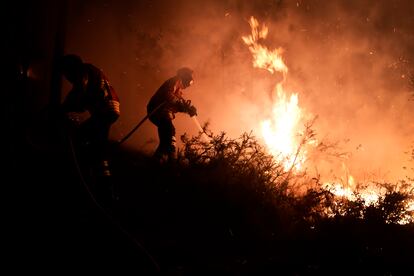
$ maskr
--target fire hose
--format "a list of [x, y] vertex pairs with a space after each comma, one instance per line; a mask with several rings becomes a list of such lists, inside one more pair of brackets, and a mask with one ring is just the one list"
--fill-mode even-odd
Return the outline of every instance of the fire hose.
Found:
[[117, 142], [118, 147], [120, 145], [130, 137], [143, 123], [159, 109], [164, 105], [166, 104], [166, 101], [165, 101], [155, 108], [152, 112], [148, 114], [140, 121], [139, 122], [130, 132]]
[[[165, 104], [167, 103], [165, 101], [158, 106], [150, 113], [148, 114], [137, 123], [137, 124], [130, 132], [117, 142], [118, 147], [120, 145], [128, 139], [144, 122], [150, 117], [160, 108]], [[205, 134], [205, 131], [204, 131], [196, 117], [197, 116], [192, 116], [192, 118], [198, 129], [205, 137], [209, 137]]]
[[117, 143], [117, 145], [120, 145], [126, 140], [141, 126], [149, 117], [149, 115], [146, 115], [131, 131], [120, 140]]
[[82, 185], [92, 201], [99, 211], [101, 211], [109, 221], [121, 231], [139, 250], [144, 253], [151, 263], [156, 272], [160, 272], [161, 268], [156, 260], [142, 244], [126, 229], [122, 226], [120, 220], [116, 219], [114, 215], [108, 212], [106, 208], [98, 201], [94, 194], [91, 190], [90, 187], [85, 178], [79, 163], [74, 143], [72, 139], [71, 135], [67, 135], [67, 142], [68, 142], [74, 164]]

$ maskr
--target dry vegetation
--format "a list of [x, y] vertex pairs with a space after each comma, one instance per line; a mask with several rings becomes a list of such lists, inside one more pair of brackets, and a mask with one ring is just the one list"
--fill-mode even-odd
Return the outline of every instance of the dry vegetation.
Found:
[[[213, 134], [205, 127], [205, 134], [194, 137], [181, 136], [184, 145], [176, 162], [160, 166], [144, 154], [121, 151], [115, 155], [114, 162], [121, 204], [139, 214], [141, 238], [147, 239], [148, 243], [163, 267], [169, 271], [191, 273], [222, 271], [229, 273], [259, 273], [265, 271], [277, 272], [281, 269], [288, 269], [288, 274], [305, 275], [312, 273], [327, 273], [332, 266], [340, 266], [346, 259], [349, 264], [347, 269], [371, 269], [385, 273], [391, 273], [409, 264], [411, 256], [409, 247], [413, 245], [413, 225], [409, 223], [404, 225], [397, 224], [414, 214], [407, 208], [407, 201], [412, 199], [410, 183], [404, 182], [397, 184], [377, 184], [387, 191], [376, 204], [367, 204], [356, 192], [356, 201], [338, 197], [329, 191], [318, 187], [318, 179], [307, 177], [305, 173], [300, 175], [284, 170], [282, 165], [269, 155], [251, 134], [245, 133], [237, 139], [228, 138], [225, 133]], [[305, 193], [296, 194], [294, 188], [307, 182], [312, 181]], [[127, 222], [131, 217], [125, 216]]]

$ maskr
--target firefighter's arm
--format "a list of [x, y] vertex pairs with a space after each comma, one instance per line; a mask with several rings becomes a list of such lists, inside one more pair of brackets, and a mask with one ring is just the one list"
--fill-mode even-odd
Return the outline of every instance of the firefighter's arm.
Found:
[[188, 113], [190, 116], [190, 117], [197, 116], [197, 111], [196, 107], [192, 105], [191, 107], [190, 105], [190, 109]]
[[67, 123], [72, 126], [77, 126], [81, 124], [80, 114], [85, 111], [82, 98], [82, 89], [80, 89], [76, 87], [73, 88], [68, 94], [65, 99], [61, 106], [61, 115], [63, 120]]
[[81, 112], [85, 111], [82, 101], [82, 93], [81, 89], [75, 88], [69, 92], [61, 106], [63, 112], [67, 113], [68, 112]]
[[87, 74], [82, 74], [80, 78], [74, 83], [72, 88], [71, 90], [66, 97], [62, 105], [63, 110], [67, 112], [84, 112], [85, 110], [84, 103], [84, 96], [86, 92], [88, 84], [89, 84], [89, 79]]
[[197, 115], [197, 111], [195, 107], [195, 106], [192, 105], [190, 100], [186, 100], [182, 98], [179, 98], [176, 102], [176, 107], [179, 112], [183, 112], [189, 114], [191, 118], [192, 117]]

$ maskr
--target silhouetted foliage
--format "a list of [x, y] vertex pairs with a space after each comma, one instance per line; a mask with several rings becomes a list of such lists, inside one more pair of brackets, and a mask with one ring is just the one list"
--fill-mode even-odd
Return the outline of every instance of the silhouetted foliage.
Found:
[[[237, 139], [228, 138], [225, 133], [214, 135], [205, 125], [203, 133], [190, 138], [185, 135], [181, 137], [184, 144], [179, 156], [181, 164], [185, 164], [186, 170], [200, 169], [209, 171], [207, 178], [218, 185], [230, 185], [234, 194], [243, 189], [248, 194], [248, 198], [254, 198], [264, 204], [269, 204], [288, 215], [290, 221], [303, 220], [312, 223], [327, 217], [345, 217], [349, 219], [364, 219], [372, 221], [387, 223], [395, 223], [408, 222], [407, 218], [411, 217], [412, 212], [407, 210], [407, 202], [412, 198], [411, 191], [407, 191], [408, 183], [400, 183], [400, 185], [382, 184], [378, 183], [374, 184], [386, 191], [384, 195], [379, 197], [378, 201], [374, 204], [367, 203], [357, 189], [354, 193], [355, 198], [351, 200], [344, 197], [335, 196], [332, 192], [322, 189], [319, 183], [319, 179], [309, 179], [305, 173], [293, 174], [291, 170], [286, 171], [285, 167], [264, 149], [252, 134], [245, 133]], [[302, 141], [298, 148], [297, 155], [306, 142], [315, 137], [315, 133], [308, 124], [304, 133]], [[307, 192], [300, 194], [294, 192], [297, 185], [308, 187]], [[325, 152], [330, 148], [335, 149], [335, 145], [325, 146], [323, 147]], [[357, 185], [362, 191], [363, 185]], [[405, 187], [398, 190], [394, 187]], [[316, 185], [312, 181], [316, 181]]]
[[[386, 192], [376, 203], [369, 204], [357, 190], [353, 199], [338, 196], [322, 187], [319, 178], [287, 169], [278, 161], [248, 132], [237, 138], [229, 138], [225, 133], [213, 134], [205, 125], [204, 132], [194, 137], [182, 136], [183, 146], [180, 150], [176, 163], [158, 164], [145, 154], [121, 151], [114, 158], [114, 174], [118, 175], [120, 201], [128, 207], [117, 211], [133, 232], [144, 236], [162, 267], [173, 273], [202, 274], [220, 271], [229, 274], [261, 274], [265, 271], [279, 272], [285, 269], [291, 274], [301, 275], [330, 273], [329, 267], [343, 265], [343, 259], [349, 260], [349, 269], [369, 268], [374, 264], [382, 271], [393, 271], [382, 268], [386, 264], [411, 261], [412, 255], [404, 255], [398, 252], [407, 252], [412, 245], [412, 224], [398, 225], [413, 214], [406, 205], [411, 198], [411, 191], [403, 185], [379, 184]], [[302, 192], [296, 193], [299, 187]]]

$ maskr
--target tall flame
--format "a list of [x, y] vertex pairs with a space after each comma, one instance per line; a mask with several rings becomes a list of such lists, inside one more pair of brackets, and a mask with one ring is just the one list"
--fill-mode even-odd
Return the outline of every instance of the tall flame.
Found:
[[283, 74], [283, 80], [276, 84], [274, 91], [276, 100], [273, 105], [272, 110], [272, 117], [261, 122], [261, 129], [263, 138], [270, 153], [283, 163], [286, 170], [293, 168], [300, 169], [300, 166], [306, 158], [302, 152], [298, 157], [299, 151], [298, 131], [300, 126], [302, 112], [298, 104], [298, 95], [294, 93], [289, 98], [282, 87], [286, 79], [288, 69], [281, 55], [283, 51], [281, 47], [271, 50], [259, 42], [267, 38], [268, 30], [267, 25], [260, 26], [259, 22], [254, 17], [250, 17], [249, 23], [251, 30], [251, 34], [246, 36], [242, 36], [243, 41], [248, 46], [253, 58], [253, 67], [258, 68], [265, 69], [272, 74], [278, 72]]
[[[286, 80], [288, 69], [282, 57], [283, 49], [279, 47], [271, 51], [260, 42], [268, 37], [268, 27], [262, 23], [261, 27], [259, 23], [254, 17], [250, 17], [249, 23], [251, 30], [251, 34], [246, 36], [242, 36], [242, 40], [248, 46], [253, 58], [253, 67], [268, 70], [271, 74], [280, 73], [283, 75], [283, 79], [275, 85], [274, 91], [275, 95], [274, 99], [276, 99], [272, 107], [272, 117], [261, 122], [261, 130], [263, 138], [269, 151], [278, 161], [282, 162], [286, 171], [294, 169], [299, 172], [302, 165], [306, 160], [306, 151], [301, 148], [300, 131], [303, 112], [299, 106], [298, 94], [294, 93], [289, 96], [285, 93], [283, 86]], [[377, 205], [380, 199], [385, 196], [386, 190], [382, 189], [373, 183], [370, 183], [361, 189], [357, 187], [356, 182], [345, 164], [342, 164], [343, 170], [345, 177], [337, 181], [327, 181], [322, 185], [322, 189], [328, 190], [337, 197], [345, 198], [352, 201], [363, 199], [365, 206]], [[414, 210], [414, 200], [410, 200], [405, 203], [407, 211]], [[413, 222], [414, 217], [406, 216], [399, 223], [403, 224]], [[314, 143], [316, 140], [312, 140], [307, 143]], [[326, 211], [329, 216], [329, 210]]]
[[256, 68], [260, 68], [265, 69], [272, 73], [278, 72], [282, 72], [285, 78], [288, 71], [288, 69], [283, 60], [281, 54], [283, 53], [283, 49], [279, 47], [273, 50], [269, 50], [266, 46], [261, 45], [259, 41], [261, 39], [266, 39], [268, 32], [268, 28], [264, 23], [259, 30], [259, 23], [254, 17], [250, 17], [249, 24], [251, 28], [251, 34], [247, 36], [242, 36], [243, 41], [249, 46], [249, 49], [253, 56], [253, 66]]

